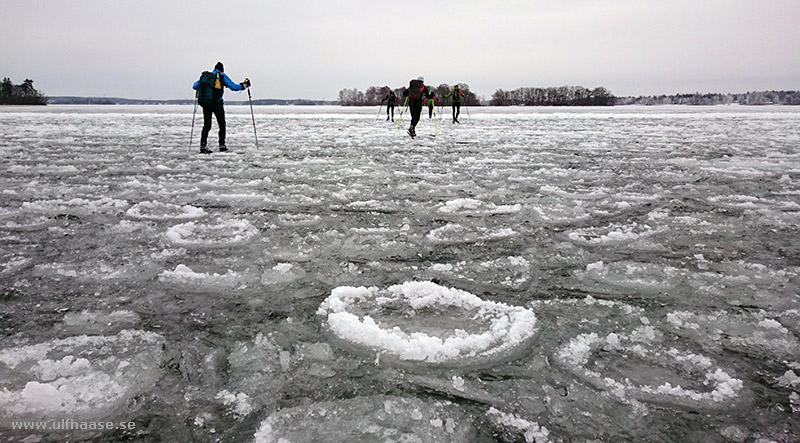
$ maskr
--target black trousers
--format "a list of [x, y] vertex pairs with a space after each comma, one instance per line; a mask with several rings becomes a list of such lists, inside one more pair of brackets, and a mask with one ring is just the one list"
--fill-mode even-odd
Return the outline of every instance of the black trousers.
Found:
[[456, 119], [458, 118], [460, 114], [460, 110], [461, 104], [460, 102], [453, 102], [452, 104], [453, 118]]
[[421, 116], [422, 108], [422, 104], [421, 100], [417, 100], [419, 101], [413, 102], [410, 105], [411, 121], [410, 126], [415, 127], [419, 121]]
[[391, 111], [391, 116], [393, 119], [394, 115], [394, 104], [388, 104], [387, 107], [387, 117], [389, 117], [390, 113], [390, 109]]
[[207, 146], [208, 137], [212, 123], [212, 114], [216, 119], [219, 129], [219, 146], [225, 145], [226, 135], [226, 125], [223, 101], [219, 101], [212, 105], [204, 106], [202, 107], [203, 111], [204, 122], [201, 134], [201, 141], [200, 139], [201, 146]]

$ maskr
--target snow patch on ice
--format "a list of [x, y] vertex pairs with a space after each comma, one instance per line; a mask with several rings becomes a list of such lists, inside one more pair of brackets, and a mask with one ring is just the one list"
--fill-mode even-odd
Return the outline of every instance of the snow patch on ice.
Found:
[[784, 387], [789, 387], [795, 389], [800, 389], [800, 377], [792, 370], [788, 370], [782, 376], [777, 379], [777, 385]]
[[491, 406], [485, 415], [497, 425], [519, 432], [525, 439], [526, 443], [545, 443], [549, 442], [549, 431], [535, 422], [524, 419], [514, 414], [503, 412]]
[[216, 394], [216, 399], [221, 401], [228, 408], [230, 413], [236, 416], [237, 420], [252, 413], [255, 409], [251, 399], [246, 393], [233, 393], [227, 390], [222, 390]]
[[0, 416], [13, 419], [96, 418], [118, 415], [128, 399], [140, 393], [148, 391], [160, 377], [159, 361], [163, 339], [158, 334], [134, 330], [124, 330], [115, 335], [99, 336], [79, 336], [53, 340], [41, 343], [4, 349], [0, 351]]

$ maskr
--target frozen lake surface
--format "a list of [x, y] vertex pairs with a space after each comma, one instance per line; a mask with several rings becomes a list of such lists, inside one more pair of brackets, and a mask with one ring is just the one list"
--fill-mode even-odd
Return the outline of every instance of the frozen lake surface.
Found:
[[[461, 112], [461, 126], [422, 118], [416, 140], [406, 137], [407, 117], [396, 127], [374, 108], [306, 107], [255, 107], [260, 148], [256, 150], [249, 106], [227, 106], [230, 153], [198, 154], [201, 115], [194, 124], [194, 144], [189, 147], [192, 107], [49, 107], [41, 108], [0, 107], [0, 172], [0, 439], [15, 441], [499, 442], [798, 442], [800, 431], [800, 107], [470, 108]], [[113, 422], [114, 430], [88, 428], [99, 422]]]

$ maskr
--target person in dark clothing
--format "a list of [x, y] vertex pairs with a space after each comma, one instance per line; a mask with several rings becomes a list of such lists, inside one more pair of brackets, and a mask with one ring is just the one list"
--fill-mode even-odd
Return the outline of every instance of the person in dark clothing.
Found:
[[390, 109], [391, 111], [391, 121], [394, 122], [394, 108], [398, 99], [394, 91], [390, 90], [386, 97], [383, 98], [382, 101], [387, 101], [387, 122], [390, 118]]
[[409, 88], [403, 91], [403, 95], [407, 98], [409, 107], [411, 114], [411, 122], [407, 132], [413, 139], [416, 135], [415, 128], [420, 119], [423, 105], [424, 99], [433, 97], [424, 83], [424, 77], [420, 76], [416, 79], [412, 79], [409, 84]]
[[433, 113], [436, 105], [437, 102], [438, 104], [438, 100], [433, 92], [431, 92], [430, 97], [431, 98], [426, 99], [425, 102], [428, 107], [429, 113], [429, 119], [432, 118]]
[[452, 109], [453, 123], [460, 123], [458, 120], [459, 115], [460, 115], [461, 99], [464, 95], [464, 94], [460, 89], [458, 85], [455, 85], [453, 90], [448, 93], [445, 98], [452, 96]]
[[[207, 142], [212, 123], [212, 114], [215, 118], [219, 127], [219, 152], [227, 151], [226, 143], [226, 125], [224, 107], [222, 96], [224, 86], [233, 91], [242, 91], [250, 86], [250, 80], [246, 78], [242, 83], [236, 83], [232, 81], [228, 75], [224, 73], [224, 67], [221, 62], [217, 62], [212, 72], [217, 78], [219, 82], [219, 99], [208, 105], [201, 105], [203, 110], [204, 123], [201, 134], [200, 147], [200, 152], [205, 154], [213, 152], [207, 146]], [[193, 84], [193, 90], [198, 90], [200, 83], [200, 79]]]

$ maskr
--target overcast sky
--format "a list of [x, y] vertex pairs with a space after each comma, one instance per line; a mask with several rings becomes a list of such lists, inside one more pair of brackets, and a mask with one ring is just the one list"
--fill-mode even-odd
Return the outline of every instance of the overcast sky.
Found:
[[407, 85], [409, 79], [423, 74], [430, 85], [466, 83], [473, 92], [488, 99], [498, 89], [570, 85], [589, 87], [604, 86], [617, 96], [709, 92], [741, 92], [771, 89], [800, 89], [800, 0], [459, 0], [347, 0], [221, 1], [191, 0], [125, 1], [103, 0], [7, 0], [0, 7], [0, 74], [18, 84], [29, 77], [44, 94], [165, 99], [194, 97], [191, 85], [203, 70], [211, 70], [217, 61], [223, 61], [226, 72], [236, 81], [251, 78], [253, 98], [278, 98], [337, 99], [340, 89]]

